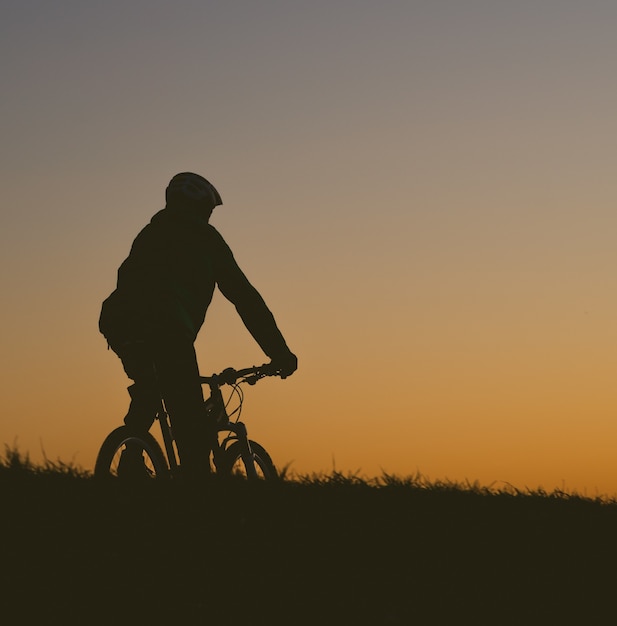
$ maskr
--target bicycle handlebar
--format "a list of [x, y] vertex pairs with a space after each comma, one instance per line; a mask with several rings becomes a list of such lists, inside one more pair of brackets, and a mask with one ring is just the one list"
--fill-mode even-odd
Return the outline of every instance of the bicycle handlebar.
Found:
[[274, 367], [269, 362], [260, 366], [254, 366], [238, 370], [231, 368], [227, 368], [220, 373], [209, 376], [200, 376], [201, 383], [219, 387], [225, 384], [234, 384], [239, 381], [253, 385], [262, 378], [269, 376], [280, 376], [280, 370]]

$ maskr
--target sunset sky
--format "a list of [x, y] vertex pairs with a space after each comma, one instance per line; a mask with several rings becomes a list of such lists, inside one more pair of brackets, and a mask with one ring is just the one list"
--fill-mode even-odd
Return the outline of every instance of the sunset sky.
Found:
[[[115, 287], [116, 272], [137, 233], [164, 204], [164, 189], [171, 175], [188, 169], [203, 174], [217, 186], [225, 203], [212, 218], [251, 281], [263, 295], [300, 362], [298, 373], [286, 381], [270, 379], [247, 391], [243, 416], [252, 436], [269, 450], [277, 464], [301, 473], [337, 470], [372, 476], [385, 472], [500, 485], [617, 494], [617, 186], [617, 3], [598, 0], [379, 0], [74, 1], [9, 0], [0, 7], [0, 110], [2, 201], [0, 236], [2, 307], [0, 444], [16, 444], [36, 461], [44, 454], [91, 469], [102, 438], [125, 416], [128, 379], [97, 329], [100, 304]], [[203, 374], [266, 360], [227, 301], [218, 293], [196, 346]]]

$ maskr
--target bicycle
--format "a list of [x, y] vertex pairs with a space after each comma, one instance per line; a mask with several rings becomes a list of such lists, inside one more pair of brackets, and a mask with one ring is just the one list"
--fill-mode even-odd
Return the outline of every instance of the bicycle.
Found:
[[[215, 419], [219, 436], [212, 452], [214, 465], [217, 475], [228, 475], [240, 474], [251, 480], [260, 478], [270, 480], [277, 478], [278, 474], [269, 454], [259, 443], [249, 439], [245, 424], [239, 420], [244, 399], [241, 384], [253, 385], [264, 377], [281, 375], [269, 364], [237, 370], [230, 368], [208, 377], [200, 376], [200, 383], [210, 386], [210, 396], [205, 402], [205, 408], [208, 418]], [[156, 415], [161, 431], [165, 452], [151, 432], [137, 433], [126, 425], [118, 427], [106, 437], [97, 455], [94, 472], [95, 477], [120, 477], [118, 471], [121, 455], [128, 446], [141, 448], [146, 471], [145, 477], [161, 479], [178, 477], [180, 466], [169, 416], [162, 399]], [[221, 390], [222, 385], [230, 385], [233, 389], [226, 403]], [[228, 414], [228, 408], [235, 394], [239, 402], [238, 406]]]

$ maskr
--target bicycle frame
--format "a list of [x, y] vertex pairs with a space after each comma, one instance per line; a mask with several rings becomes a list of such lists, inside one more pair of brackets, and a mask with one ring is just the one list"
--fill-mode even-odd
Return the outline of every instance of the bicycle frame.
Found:
[[[267, 364], [262, 366], [236, 370], [229, 368], [219, 374], [208, 377], [200, 377], [200, 383], [209, 385], [210, 395], [204, 403], [204, 419], [212, 419], [216, 425], [217, 436], [215, 443], [203, 440], [204, 450], [212, 445], [216, 471], [225, 475], [233, 474], [239, 464], [248, 479], [264, 478], [275, 479], [278, 474], [269, 454], [260, 444], [249, 439], [245, 424], [239, 420], [243, 403], [243, 394], [240, 386], [244, 383], [252, 385], [265, 376], [277, 376], [281, 373]], [[99, 450], [95, 464], [95, 476], [109, 478], [152, 478], [178, 475], [180, 458], [172, 429], [172, 421], [161, 398], [156, 417], [160, 426], [164, 446], [149, 432], [140, 433], [125, 425], [119, 426], [107, 435]], [[220, 387], [229, 384], [238, 395], [239, 405], [229, 412]], [[135, 456], [127, 453], [128, 449], [141, 452], [143, 464], [135, 460]]]
[[[242, 459], [249, 479], [257, 478], [257, 472], [246, 426], [240, 421], [232, 422], [227, 413], [225, 403], [220, 387], [224, 384], [234, 384], [239, 378], [241, 382], [253, 384], [262, 377], [276, 374], [267, 370], [266, 365], [260, 368], [248, 368], [244, 370], [236, 371], [230, 368], [219, 375], [214, 375], [210, 377], [200, 377], [200, 382], [209, 386], [211, 395], [205, 401], [204, 406], [207, 414], [216, 421], [218, 433], [225, 432], [229, 433], [222, 441], [218, 442], [212, 451], [214, 464], [218, 468], [218, 462], [231, 441], [239, 441]], [[172, 475], [178, 472], [179, 461], [170, 418], [161, 399], [161, 405], [156, 416], [160, 426], [170, 471]]]

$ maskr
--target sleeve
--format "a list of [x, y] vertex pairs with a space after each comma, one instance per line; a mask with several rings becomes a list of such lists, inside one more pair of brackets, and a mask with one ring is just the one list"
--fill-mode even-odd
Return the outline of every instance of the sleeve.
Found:
[[290, 351], [275, 321], [274, 317], [259, 293], [249, 281], [236, 262], [231, 250], [223, 238], [212, 226], [215, 280], [221, 293], [234, 305], [245, 326], [266, 355], [272, 359], [276, 359], [288, 355]]

